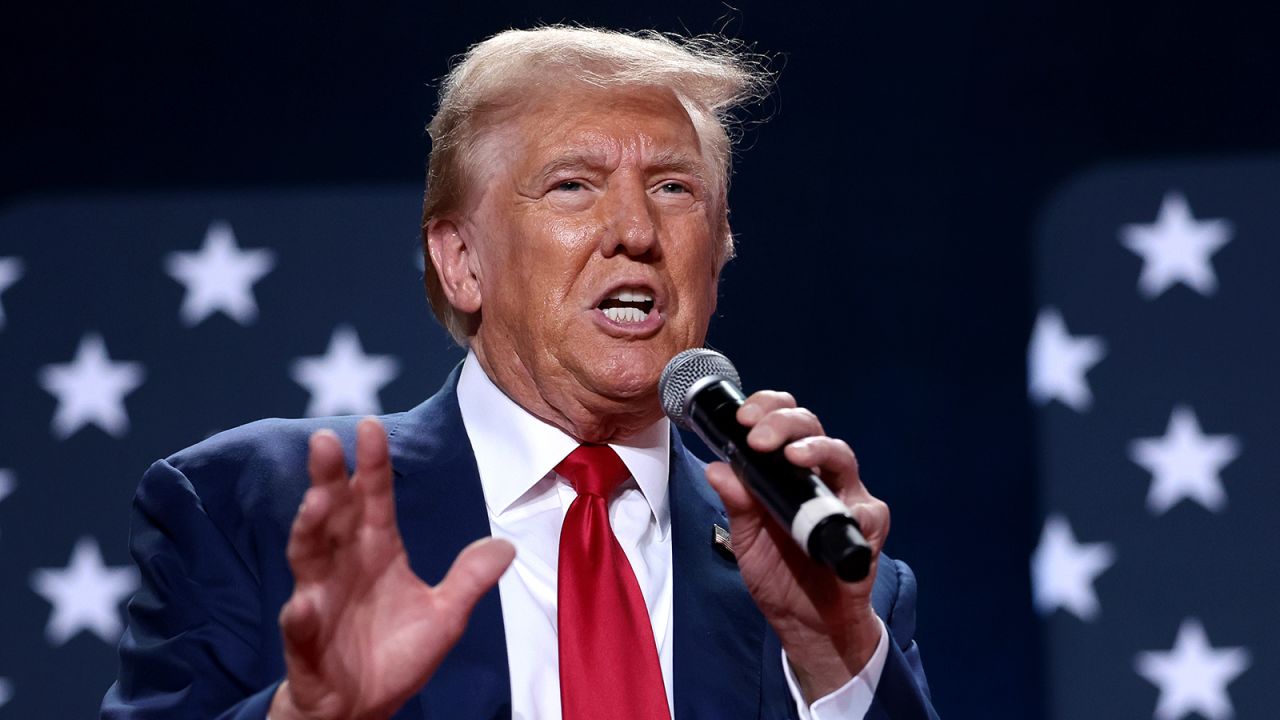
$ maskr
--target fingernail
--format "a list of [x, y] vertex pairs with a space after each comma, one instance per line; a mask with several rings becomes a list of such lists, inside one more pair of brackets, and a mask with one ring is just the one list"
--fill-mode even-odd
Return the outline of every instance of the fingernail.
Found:
[[760, 418], [762, 412], [759, 407], [752, 405], [745, 405], [740, 412], [740, 417], [742, 421], [749, 422], [754, 422]]

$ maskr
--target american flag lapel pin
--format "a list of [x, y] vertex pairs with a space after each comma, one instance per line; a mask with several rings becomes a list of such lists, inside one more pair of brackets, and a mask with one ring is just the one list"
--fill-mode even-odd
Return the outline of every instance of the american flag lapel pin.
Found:
[[736, 563], [736, 557], [734, 554], [731, 535], [729, 531], [717, 524], [713, 524], [712, 544], [715, 549], [727, 559]]

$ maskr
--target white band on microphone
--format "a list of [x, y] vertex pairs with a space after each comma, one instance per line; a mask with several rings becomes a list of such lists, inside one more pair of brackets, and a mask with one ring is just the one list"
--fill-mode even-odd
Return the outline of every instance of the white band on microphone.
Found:
[[796, 541], [807, 553], [809, 536], [818, 524], [824, 519], [834, 514], [850, 516], [849, 508], [834, 495], [824, 494], [810, 499], [803, 503], [795, 514], [791, 527], [791, 534]]

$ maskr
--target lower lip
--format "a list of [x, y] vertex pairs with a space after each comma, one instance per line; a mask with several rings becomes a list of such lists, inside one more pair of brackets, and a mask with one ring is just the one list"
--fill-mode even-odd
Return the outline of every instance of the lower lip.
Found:
[[663, 316], [655, 309], [650, 311], [642, 321], [631, 323], [614, 322], [601, 310], [597, 308], [590, 310], [594, 320], [607, 334], [613, 337], [631, 339], [643, 339], [652, 336], [658, 332], [665, 323]]

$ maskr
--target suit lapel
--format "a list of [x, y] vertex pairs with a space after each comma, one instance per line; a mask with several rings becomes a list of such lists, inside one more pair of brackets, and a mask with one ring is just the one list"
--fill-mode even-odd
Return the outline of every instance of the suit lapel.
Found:
[[[474, 540], [491, 535], [479, 474], [457, 402], [456, 388], [459, 372], [456, 368], [437, 394], [402, 417], [402, 421], [388, 431], [396, 477], [395, 488], [398, 520], [411, 566], [420, 577], [433, 584], [441, 580], [460, 551]], [[496, 588], [485, 595], [474, 610], [464, 634], [416, 700], [423, 718], [509, 718], [511, 714], [510, 685], [505, 636], [499, 593]], [[415, 715], [408, 706], [402, 714], [406, 717]]]
[[729, 527], [718, 499], [705, 480], [701, 463], [684, 448], [677, 433], [672, 440], [670, 483], [674, 609], [674, 695], [675, 715], [682, 720], [701, 718], [755, 718], [761, 715], [761, 665], [766, 623], [750, 599], [735, 564], [714, 546], [714, 526]]
[[[715, 526], [729, 527], [719, 500], [704, 480], [703, 464], [685, 449], [678, 434], [673, 434], [670, 469], [674, 630], [673, 689], [676, 718], [762, 718], [762, 661], [765, 653], [766, 623], [748, 595], [735, 564], [714, 544]], [[472, 541], [491, 535], [482, 488], [470, 443], [463, 425], [455, 391], [459, 372], [456, 368], [436, 395], [405, 415], [388, 432], [396, 475], [395, 487], [398, 519], [412, 569], [430, 584], [440, 581], [459, 552]], [[496, 587], [479, 602], [461, 639], [420, 694], [396, 717], [449, 718], [511, 718], [510, 682], [500, 597]]]

